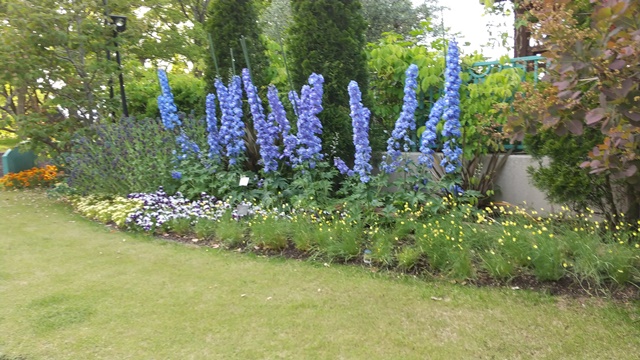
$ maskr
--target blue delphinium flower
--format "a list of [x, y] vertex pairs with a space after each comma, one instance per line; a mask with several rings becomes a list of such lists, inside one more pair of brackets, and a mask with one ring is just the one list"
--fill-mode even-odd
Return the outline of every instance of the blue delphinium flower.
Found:
[[168, 77], [166, 71], [162, 69], [158, 69], [157, 73], [160, 85], [161, 91], [162, 94], [170, 97], [172, 101], [174, 100], [171, 88], [169, 84]]
[[172, 171], [171, 175], [173, 179], [180, 180], [182, 177], [182, 173], [178, 171]]
[[460, 185], [454, 184], [455, 185], [451, 185], [449, 189], [449, 192], [455, 195], [460, 196], [464, 195], [464, 190]]
[[268, 116], [270, 123], [278, 123], [278, 130], [283, 138], [284, 148], [280, 158], [286, 158], [290, 159], [294, 155], [297, 144], [297, 138], [291, 133], [291, 126], [286, 116], [286, 112], [284, 107], [278, 96], [278, 91], [276, 87], [272, 85], [269, 85], [267, 96], [271, 111]]
[[295, 116], [300, 116], [299, 113], [300, 113], [299, 108], [301, 101], [301, 100], [297, 92], [293, 90], [291, 90], [288, 94], [289, 101], [291, 102], [294, 112]]
[[416, 93], [417, 85], [418, 68], [414, 63], [408, 67], [405, 74], [406, 76], [404, 91], [403, 105], [401, 113], [395, 124], [395, 127], [390, 138], [387, 140], [387, 154], [383, 157], [383, 161], [381, 166], [383, 171], [387, 173], [393, 173], [400, 164], [401, 153], [401, 149], [408, 152], [413, 142], [410, 137], [410, 133], [415, 130], [416, 126], [415, 121], [415, 112], [418, 105]]
[[165, 70], [159, 69], [157, 72], [162, 93], [162, 94], [158, 96], [158, 106], [163, 124], [167, 130], [172, 130], [174, 127], [182, 125], [177, 113], [177, 108], [174, 102], [174, 100]]
[[429, 168], [433, 168], [433, 156], [434, 152], [430, 146], [435, 144], [435, 141], [437, 137], [437, 131], [436, 127], [442, 116], [444, 108], [444, 97], [441, 97], [436, 101], [431, 110], [427, 121], [425, 125], [425, 131], [422, 133], [420, 145], [420, 150], [421, 154], [418, 160], [420, 164], [425, 165]]
[[179, 160], [184, 160], [188, 158], [192, 154], [198, 156], [200, 153], [200, 149], [198, 145], [194, 141], [190, 140], [188, 136], [182, 130], [179, 135], [176, 137], [176, 141], [180, 149], [180, 153], [177, 158]]
[[176, 126], [180, 127], [181, 123], [177, 113], [177, 108], [173, 102], [170, 97], [163, 95], [159, 95], [157, 99], [158, 105], [159, 110], [164, 127], [169, 130], [173, 130]]
[[353, 172], [359, 174], [362, 183], [367, 183], [370, 179], [370, 174], [372, 170], [372, 166], [370, 163], [372, 151], [369, 140], [369, 123], [371, 111], [362, 105], [361, 98], [361, 93], [357, 83], [355, 81], [351, 81], [348, 86], [348, 90], [350, 98], [350, 114], [352, 119], [353, 135], [353, 139], [355, 147], [355, 159]]
[[242, 120], [242, 92], [241, 81], [238, 76], [233, 76], [228, 87], [223, 84], [221, 80], [217, 79], [214, 84], [216, 88], [221, 109], [221, 125], [219, 131], [219, 143], [224, 149], [230, 165], [234, 165], [238, 163], [238, 158], [245, 152], [246, 148], [244, 142], [244, 124]]
[[211, 93], [206, 96], [206, 114], [207, 130], [208, 134], [207, 136], [207, 140], [209, 147], [209, 158], [218, 158], [220, 155], [220, 146], [218, 136], [218, 128], [217, 123], [216, 112], [215, 95]]
[[322, 87], [324, 80], [322, 76], [314, 73], [309, 77], [309, 85], [303, 86], [301, 99], [298, 105], [298, 112], [299, 112], [297, 125], [298, 129], [297, 140], [299, 145], [296, 152], [297, 156], [295, 160], [298, 164], [308, 161], [311, 168], [315, 168], [315, 161], [323, 159], [321, 141], [318, 135], [322, 133], [322, 125], [317, 115], [323, 110], [322, 103], [323, 89]]
[[277, 170], [278, 166], [277, 160], [279, 156], [278, 147], [274, 144], [278, 135], [278, 127], [276, 123], [266, 120], [262, 103], [257, 93], [257, 89], [251, 80], [250, 72], [246, 68], [242, 70], [242, 77], [246, 94], [250, 108], [257, 137], [256, 141], [260, 148], [259, 149], [265, 173]]
[[340, 158], [335, 156], [334, 161], [334, 165], [338, 170], [341, 174], [345, 175], [352, 176], [354, 175], [354, 171], [350, 169], [346, 163]]
[[267, 97], [271, 111], [268, 116], [271, 122], [278, 124], [278, 130], [283, 137], [290, 132], [291, 128], [290, 124], [286, 116], [286, 112], [284, 107], [282, 103], [279, 98], [277, 88], [273, 85], [269, 85], [267, 93]]
[[445, 80], [445, 92], [444, 97], [445, 109], [443, 114], [444, 124], [442, 135], [448, 139], [443, 146], [443, 153], [444, 157], [441, 163], [447, 173], [455, 172], [461, 165], [461, 160], [462, 150], [459, 146], [457, 139], [461, 136], [459, 119], [460, 115], [460, 101], [459, 90], [461, 83], [460, 75], [461, 67], [459, 63], [459, 53], [456, 41], [452, 40], [449, 44], [449, 47], [446, 59]]

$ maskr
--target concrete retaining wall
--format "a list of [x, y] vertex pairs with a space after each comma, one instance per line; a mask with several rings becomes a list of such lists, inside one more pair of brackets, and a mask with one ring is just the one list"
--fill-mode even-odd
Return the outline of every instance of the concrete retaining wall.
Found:
[[[527, 168], [530, 166], [538, 167], [538, 162], [529, 155], [512, 154], [508, 158], [503, 168], [496, 178], [495, 201], [502, 201], [506, 202], [543, 213], [547, 213], [556, 211], [560, 211], [560, 205], [550, 203], [546, 198], [545, 194], [533, 185], [527, 172]], [[403, 155], [416, 163], [420, 153], [404, 153]]]

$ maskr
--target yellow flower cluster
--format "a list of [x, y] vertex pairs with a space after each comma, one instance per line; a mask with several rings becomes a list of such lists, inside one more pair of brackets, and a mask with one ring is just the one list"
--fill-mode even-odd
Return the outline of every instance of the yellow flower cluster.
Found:
[[42, 168], [34, 167], [34, 168], [16, 173], [8, 173], [0, 179], [0, 185], [3, 185], [5, 189], [17, 189], [41, 187], [47, 187], [54, 184], [59, 174], [57, 167], [53, 165], [48, 165]]
[[119, 227], [124, 227], [128, 215], [138, 210], [142, 207], [142, 201], [120, 197], [110, 198], [103, 198], [93, 195], [84, 197], [76, 196], [69, 197], [68, 200], [80, 214], [89, 218], [105, 223], [113, 223]]

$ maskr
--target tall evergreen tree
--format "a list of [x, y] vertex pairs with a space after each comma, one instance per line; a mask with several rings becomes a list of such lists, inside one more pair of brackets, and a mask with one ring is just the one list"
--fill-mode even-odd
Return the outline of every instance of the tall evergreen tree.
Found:
[[[260, 39], [260, 30], [258, 24], [258, 13], [255, 0], [213, 0], [210, 4], [208, 10], [208, 17], [205, 28], [212, 41], [216, 56], [219, 73], [224, 81], [228, 81], [235, 65], [235, 74], [240, 75], [242, 68], [248, 68], [242, 49], [241, 38], [245, 38], [253, 80], [258, 86], [263, 85], [263, 74], [266, 64], [266, 59], [264, 53], [265, 48]], [[213, 58], [210, 54], [207, 58], [207, 68], [206, 75], [210, 89], [213, 89], [213, 81], [217, 74]]]
[[357, 0], [291, 0], [293, 20], [287, 40], [292, 61], [291, 70], [293, 83], [298, 89], [304, 84], [311, 73], [322, 74], [325, 78], [323, 104], [324, 109], [320, 115], [323, 127], [323, 150], [329, 153], [332, 144], [336, 144], [336, 155], [344, 159], [352, 159], [354, 148], [352, 139], [348, 89], [349, 80], [358, 81], [365, 100], [368, 81], [366, 64], [365, 39], [366, 23], [361, 13], [361, 3]]

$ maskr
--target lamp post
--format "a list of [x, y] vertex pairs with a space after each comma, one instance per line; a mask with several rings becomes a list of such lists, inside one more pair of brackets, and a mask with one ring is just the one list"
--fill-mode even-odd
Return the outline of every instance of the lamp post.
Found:
[[[126, 30], [126, 25], [127, 19], [125, 16], [117, 15], [108, 15], [112, 23], [115, 27], [114, 36], [114, 43], [116, 50], [116, 60], [118, 65], [119, 75], [119, 83], [123, 114], [124, 118], [129, 116], [126, 98], [123, 75], [122, 70], [121, 59], [118, 47], [117, 39], [118, 33], [122, 32]], [[110, 91], [111, 98], [113, 96], [113, 92], [111, 86]], [[108, 59], [110, 58], [110, 54], [108, 54]]]

